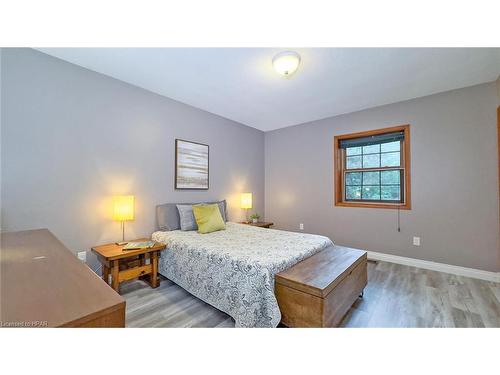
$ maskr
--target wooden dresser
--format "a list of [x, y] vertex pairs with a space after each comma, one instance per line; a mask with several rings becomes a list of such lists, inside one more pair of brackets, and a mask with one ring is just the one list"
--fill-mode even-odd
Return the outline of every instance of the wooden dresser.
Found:
[[78, 259], [47, 229], [1, 233], [0, 269], [1, 285], [0, 327], [125, 327], [125, 301], [97, 275]]

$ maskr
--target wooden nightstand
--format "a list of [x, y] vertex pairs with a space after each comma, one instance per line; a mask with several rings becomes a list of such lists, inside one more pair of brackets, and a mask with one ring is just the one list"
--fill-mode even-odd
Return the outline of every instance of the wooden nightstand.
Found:
[[240, 224], [244, 224], [259, 227], [266, 228], [270, 228], [270, 227], [275, 224], [271, 222], [259, 222], [255, 223], [251, 222], [240, 222]]
[[[158, 259], [161, 251], [167, 247], [163, 244], [156, 242], [152, 248], [132, 250], [123, 250], [123, 246], [116, 245], [115, 243], [107, 244], [93, 247], [92, 251], [97, 255], [98, 259], [102, 265], [104, 282], [108, 283], [110, 272], [112, 277], [111, 287], [118, 292], [120, 283], [124, 281], [142, 277], [149, 275], [149, 282], [152, 288], [156, 288], [159, 284], [158, 277]], [[146, 237], [132, 241], [137, 242], [150, 241]], [[148, 256], [150, 260], [149, 264], [145, 264]]]

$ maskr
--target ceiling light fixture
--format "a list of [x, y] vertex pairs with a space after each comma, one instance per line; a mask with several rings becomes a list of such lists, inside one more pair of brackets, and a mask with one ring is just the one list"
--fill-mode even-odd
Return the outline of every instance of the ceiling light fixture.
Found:
[[301, 60], [300, 56], [298, 53], [291, 51], [285, 51], [281, 52], [274, 56], [272, 63], [274, 68], [277, 73], [286, 77], [290, 76], [297, 70]]

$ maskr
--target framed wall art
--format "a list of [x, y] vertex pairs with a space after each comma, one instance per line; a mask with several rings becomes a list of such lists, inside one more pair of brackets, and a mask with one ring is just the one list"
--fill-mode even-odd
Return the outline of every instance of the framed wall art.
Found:
[[208, 190], [209, 186], [209, 146], [204, 144], [179, 139], [175, 139], [175, 189], [190, 190]]

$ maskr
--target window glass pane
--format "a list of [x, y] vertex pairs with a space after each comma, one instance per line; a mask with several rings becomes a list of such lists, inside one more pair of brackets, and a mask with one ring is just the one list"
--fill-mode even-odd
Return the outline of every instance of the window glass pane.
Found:
[[380, 152], [380, 144], [374, 144], [376, 145], [363, 146], [363, 154], [367, 154], [378, 153]]
[[398, 170], [393, 170], [389, 171], [382, 171], [381, 174], [381, 184], [384, 185], [396, 184], [400, 185], [400, 178], [401, 172]]
[[361, 147], [348, 147], [350, 148], [346, 148], [346, 155], [360, 155], [361, 153]]
[[346, 199], [349, 200], [353, 200], [353, 199], [357, 200], [361, 199], [361, 186], [346, 186]]
[[381, 152], [400, 151], [400, 147], [401, 143], [400, 141], [397, 141], [393, 142], [385, 143], [381, 144]]
[[380, 183], [380, 172], [376, 171], [374, 172], [363, 172], [363, 185], [379, 185]]
[[400, 165], [400, 152], [393, 152], [389, 153], [381, 154], [381, 167], [401, 166]]
[[345, 174], [346, 180], [345, 184], [348, 185], [361, 185], [362, 172], [349, 172]]
[[400, 201], [401, 200], [400, 193], [400, 187], [401, 186], [398, 185], [394, 186], [382, 186], [381, 189], [381, 199], [384, 200]]
[[373, 154], [371, 155], [364, 155], [363, 158], [363, 168], [376, 168], [380, 167], [380, 154]]
[[362, 191], [362, 199], [365, 200], [380, 200], [380, 186], [363, 186]]
[[346, 168], [349, 169], [361, 168], [361, 156], [349, 156], [351, 157], [346, 157]]

